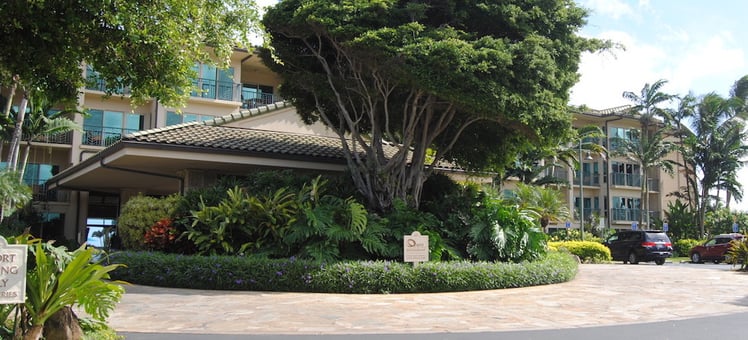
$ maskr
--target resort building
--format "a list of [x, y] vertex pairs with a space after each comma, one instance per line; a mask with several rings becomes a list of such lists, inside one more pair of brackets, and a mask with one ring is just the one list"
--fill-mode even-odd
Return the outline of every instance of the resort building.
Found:
[[[295, 109], [278, 97], [279, 77], [266, 68], [256, 54], [237, 49], [227, 70], [207, 65], [194, 65], [198, 76], [193, 82], [201, 91], [192, 92], [187, 106], [180, 110], [164, 106], [157, 99], [137, 107], [132, 107], [126, 87], [110, 97], [103, 92], [105, 85], [92, 67], [81, 67], [90, 83], [78, 97], [79, 107], [89, 113], [72, 117], [83, 129], [62, 134], [37, 136], [31, 139], [31, 149], [24, 179], [33, 189], [35, 206], [44, 219], [34, 233], [47, 239], [62, 238], [96, 242], [90, 238], [93, 233], [115, 226], [121, 205], [134, 195], [166, 195], [212, 184], [222, 176], [246, 174], [254, 169], [292, 169], [317, 172], [343, 172], [346, 166], [338, 137], [321, 124], [306, 125], [298, 118]], [[650, 182], [650, 216], [661, 219], [668, 200], [667, 194], [684, 185], [678, 175], [672, 177], [652, 168], [643, 179], [639, 174], [638, 165], [624, 159], [605, 159], [598, 157], [583, 162], [581, 176], [568, 169], [555, 169], [556, 176], [565, 176], [572, 185], [565, 189], [565, 196], [571, 211], [583, 201], [585, 220], [596, 214], [608, 228], [624, 229], [637, 220], [640, 209], [639, 184], [642, 179]], [[638, 128], [638, 121], [615, 110], [575, 113], [575, 126], [597, 125], [607, 132], [606, 146], [614, 148], [617, 138], [628, 138], [630, 130]], [[570, 223], [579, 228], [578, 217]], [[553, 228], [563, 228], [561, 220]], [[7, 144], [1, 156], [6, 159]]]

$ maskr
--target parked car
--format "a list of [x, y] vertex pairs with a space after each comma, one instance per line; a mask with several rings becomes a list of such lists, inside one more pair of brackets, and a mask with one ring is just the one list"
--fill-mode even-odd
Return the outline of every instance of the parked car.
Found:
[[725, 255], [731, 246], [731, 241], [736, 240], [743, 240], [744, 235], [737, 233], [733, 233], [731, 234], [722, 234], [712, 237], [703, 244], [695, 246], [689, 250], [689, 257], [692, 263], [701, 263], [704, 261], [711, 261], [715, 263], [719, 263], [725, 261]]
[[654, 261], [657, 265], [661, 265], [665, 263], [666, 258], [671, 257], [673, 249], [671, 241], [665, 232], [661, 231], [628, 230], [624, 231], [620, 231], [607, 238], [604, 244], [610, 249], [613, 261], [623, 261], [624, 264], [628, 263], [635, 264], [642, 262], [647, 262]]

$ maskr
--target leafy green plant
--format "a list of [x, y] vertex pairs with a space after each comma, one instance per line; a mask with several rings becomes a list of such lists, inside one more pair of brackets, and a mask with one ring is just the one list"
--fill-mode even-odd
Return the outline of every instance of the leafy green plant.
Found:
[[339, 197], [325, 194], [327, 181], [318, 176], [308, 185], [303, 186], [297, 197], [297, 203], [300, 210], [299, 217], [285, 240], [294, 248], [294, 253], [303, 258], [309, 258], [328, 261], [343, 258], [367, 258], [366, 254], [382, 254], [385, 246], [381, 237], [375, 233], [367, 232], [368, 220], [368, 213], [363, 205], [351, 198], [343, 199]]
[[674, 256], [688, 256], [689, 252], [691, 248], [704, 242], [706, 240], [686, 239], [679, 239], [673, 243], [674, 252]]
[[269, 195], [262, 197], [249, 196], [240, 186], [228, 190], [226, 198], [213, 207], [201, 202], [199, 209], [192, 212], [192, 224], [184, 235], [196, 245], [199, 254], [228, 254], [265, 253], [271, 255], [284, 255], [287, 251], [287, 247], [283, 246], [282, 241], [288, 230], [295, 221], [297, 212], [295, 195], [282, 188]]
[[599, 242], [587, 241], [564, 241], [562, 242], [549, 242], [548, 245], [550, 250], [563, 250], [577, 256], [583, 263], [602, 263], [612, 261], [610, 250]]
[[131, 198], [124, 204], [117, 223], [117, 233], [125, 249], [138, 250], [144, 250], [147, 248], [144, 242], [144, 234], [158, 221], [165, 218], [173, 218], [180, 199], [179, 195], [174, 195], [162, 198], [157, 198], [139, 195]]
[[730, 249], [726, 252], [726, 262], [735, 265], [740, 265], [740, 270], [744, 271], [748, 269], [748, 241], [742, 240], [743, 241], [736, 240], [732, 240]]
[[468, 248], [468, 252], [474, 259], [492, 261], [509, 261], [518, 262], [524, 260], [532, 260], [537, 258], [546, 251], [546, 235], [539, 229], [534, 220], [535, 216], [531, 216], [526, 211], [521, 211], [514, 206], [504, 205], [500, 201], [487, 196], [482, 204], [473, 209], [472, 227], [470, 233], [472, 240]]
[[29, 262], [26, 279], [26, 301], [19, 310], [17, 321], [25, 339], [40, 339], [44, 330], [45, 322], [56, 313], [76, 305], [81, 306], [86, 313], [96, 320], [105, 321], [124, 292], [124, 288], [114, 282], [109, 281], [109, 273], [123, 265], [120, 264], [102, 265], [100, 260], [94, 259], [94, 255], [98, 255], [98, 250], [83, 246], [71, 252], [64, 247], [56, 247], [49, 243], [43, 243], [27, 234], [9, 238], [8, 243], [27, 244], [33, 257]]
[[411, 264], [393, 261], [342, 261], [329, 263], [295, 258], [271, 259], [256, 257], [222, 256], [187, 256], [161, 253], [124, 251], [111, 255], [112, 262], [126, 264], [113, 272], [111, 277], [139, 284], [180, 288], [227, 290], [276, 291], [343, 293], [394, 293], [443, 292], [521, 287], [564, 282], [572, 279], [576, 274], [578, 266], [576, 259], [566, 253], [550, 252], [531, 262], [525, 261], [518, 263], [459, 261], [425, 262], [415, 267]]

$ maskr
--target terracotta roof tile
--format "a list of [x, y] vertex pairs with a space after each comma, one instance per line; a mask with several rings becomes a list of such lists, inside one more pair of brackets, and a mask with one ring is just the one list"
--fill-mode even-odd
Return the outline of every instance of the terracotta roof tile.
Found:
[[212, 149], [235, 150], [250, 152], [295, 156], [306, 156], [318, 158], [338, 159], [343, 160], [344, 156], [339, 138], [262, 130], [195, 123], [188, 123], [157, 129], [142, 131], [125, 136], [123, 142], [136, 142], [180, 146], [178, 145]]

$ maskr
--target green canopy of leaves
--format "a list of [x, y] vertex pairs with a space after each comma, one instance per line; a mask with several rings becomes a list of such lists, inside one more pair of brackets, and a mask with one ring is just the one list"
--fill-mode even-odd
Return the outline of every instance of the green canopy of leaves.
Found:
[[8, 0], [0, 3], [0, 15], [3, 19], [0, 29], [0, 82], [7, 85], [13, 75], [19, 75], [22, 83], [38, 85], [54, 103], [62, 99], [74, 100], [80, 87], [84, 84], [81, 66], [84, 62], [93, 65], [105, 80], [111, 93], [121, 86], [129, 86], [136, 104], [151, 98], [157, 98], [167, 105], [180, 107], [190, 92], [192, 73], [191, 68], [196, 61], [226, 63], [234, 47], [247, 46], [250, 34], [257, 29], [258, 21], [253, 0], [94, 0], [46, 1]]

